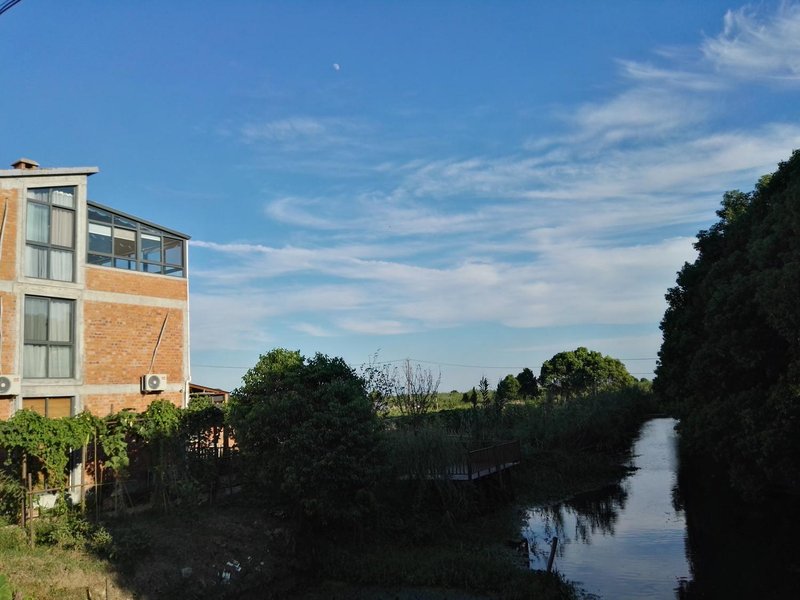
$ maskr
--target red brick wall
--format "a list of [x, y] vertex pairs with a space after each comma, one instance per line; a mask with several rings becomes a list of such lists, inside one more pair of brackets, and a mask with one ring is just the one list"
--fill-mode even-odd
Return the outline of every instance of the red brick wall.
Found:
[[[84, 384], [138, 384], [142, 375], [150, 372], [167, 374], [167, 383], [184, 382], [184, 314], [183, 310], [114, 303], [85, 301], [84, 306], [84, 333], [85, 341]], [[152, 368], [150, 367], [153, 354], [164, 319], [169, 315]]]
[[13, 402], [13, 398], [0, 398], [0, 420], [7, 420], [10, 416], [11, 407]]
[[113, 292], [178, 300], [188, 300], [188, 285], [186, 279], [144, 274], [106, 267], [86, 266], [86, 290]]
[[5, 224], [3, 228], [2, 239], [2, 244], [0, 247], [0, 280], [10, 281], [16, 279], [16, 253], [18, 213], [18, 195], [16, 190], [0, 190], [0, 224], [2, 224], [3, 212], [5, 209]]
[[0, 302], [2, 306], [2, 322], [0, 322], [0, 373], [4, 374], [13, 373], [14, 369], [14, 360], [17, 350], [17, 340], [16, 321], [17, 307], [16, 296], [12, 294], [0, 292]]
[[98, 416], [104, 416], [118, 412], [124, 409], [132, 409], [138, 412], [144, 412], [153, 401], [160, 400], [166, 400], [178, 407], [182, 407], [183, 394], [179, 392], [163, 392], [156, 394], [123, 394], [89, 395], [83, 397], [84, 409]]

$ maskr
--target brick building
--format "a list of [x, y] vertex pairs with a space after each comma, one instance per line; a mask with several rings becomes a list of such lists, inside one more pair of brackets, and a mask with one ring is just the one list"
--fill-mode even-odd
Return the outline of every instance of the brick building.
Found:
[[88, 200], [87, 184], [89, 176], [98, 172], [97, 167], [41, 168], [36, 162], [20, 158], [9, 170], [0, 170], [0, 419], [6, 418], [25, 407], [55, 418], [87, 410], [101, 416], [127, 408], [142, 412], [154, 399], [163, 399], [184, 407], [189, 397], [189, 344], [187, 254], [188, 236]]

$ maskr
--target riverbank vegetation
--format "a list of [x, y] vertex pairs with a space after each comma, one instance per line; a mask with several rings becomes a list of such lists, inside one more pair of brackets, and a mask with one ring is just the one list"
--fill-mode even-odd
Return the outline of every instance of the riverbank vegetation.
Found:
[[779, 494], [795, 496], [800, 492], [800, 326], [796, 301], [800, 294], [800, 154], [796, 151], [774, 174], [761, 178], [752, 192], [730, 191], [724, 195], [716, 224], [697, 235], [698, 259], [685, 265], [678, 274], [676, 285], [667, 294], [668, 307], [661, 324], [663, 339], [654, 387], [661, 400], [681, 419], [680, 433], [683, 450], [687, 455], [710, 462], [709, 468], [721, 470], [734, 490], [751, 501]]
[[[392, 590], [425, 590], [416, 597], [437, 598], [449, 591], [474, 598], [571, 598], [576, 591], [556, 575], [531, 572], [510, 541], [519, 537], [520, 514], [511, 496], [525, 503], [546, 502], [600, 485], [624, 474], [621, 458], [642, 421], [653, 409], [648, 383], [635, 381], [608, 358], [581, 348], [558, 358], [559, 374], [541, 385], [527, 372], [503, 378], [494, 390], [479, 382], [478, 400], [453, 391], [440, 403], [435, 377], [414, 365], [398, 381], [382, 366], [365, 378], [339, 359], [320, 355], [309, 358], [281, 348], [265, 354], [247, 374], [228, 409], [214, 413], [233, 427], [240, 452], [242, 492], [208, 506], [202, 493], [193, 499], [186, 490], [199, 489], [199, 474], [188, 474], [183, 482], [173, 478], [182, 461], [169, 461], [170, 486], [162, 489], [152, 513], [91, 522], [64, 502], [56, 513], [40, 523], [35, 545], [18, 527], [5, 528], [0, 540], [0, 555], [11, 586], [38, 599], [86, 597], [86, 590], [66, 585], [54, 597], [22, 572], [35, 564], [37, 572], [50, 573], [45, 556], [56, 556], [77, 581], [85, 581], [92, 594], [106, 584], [120, 597], [159, 597], [155, 590], [177, 597], [377, 597]], [[127, 432], [162, 455], [203, 437], [187, 424], [202, 425], [209, 406], [173, 413], [164, 406]], [[468, 450], [511, 438], [519, 441], [524, 460], [514, 471], [475, 482], [455, 481], [439, 476]], [[21, 411], [10, 422], [28, 417]], [[116, 453], [121, 469], [128, 464]], [[7, 516], [13, 520], [15, 499]]]

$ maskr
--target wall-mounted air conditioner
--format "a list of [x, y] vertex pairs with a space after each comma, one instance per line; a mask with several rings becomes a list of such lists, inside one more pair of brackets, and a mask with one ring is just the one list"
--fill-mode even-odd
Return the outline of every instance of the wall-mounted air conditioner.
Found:
[[167, 376], [164, 374], [147, 374], [141, 377], [141, 390], [143, 393], [160, 392], [165, 390], [167, 382]]
[[0, 397], [7, 396], [19, 396], [21, 392], [21, 381], [19, 376], [11, 375], [0, 375]]

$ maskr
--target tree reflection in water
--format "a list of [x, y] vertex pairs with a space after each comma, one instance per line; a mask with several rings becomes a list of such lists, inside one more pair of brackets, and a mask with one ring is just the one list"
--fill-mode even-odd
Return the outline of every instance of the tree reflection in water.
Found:
[[527, 511], [527, 525], [522, 532], [528, 542], [531, 568], [543, 568], [549, 556], [551, 540], [555, 536], [559, 538], [557, 556], [563, 556], [564, 544], [574, 541], [589, 545], [594, 534], [613, 535], [620, 512], [624, 510], [628, 495], [628, 489], [623, 484], [615, 483], [604, 488], [576, 496], [564, 502], [555, 505], [534, 508]]

